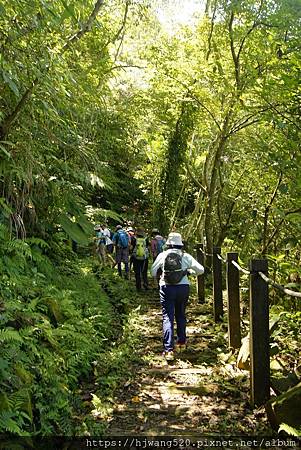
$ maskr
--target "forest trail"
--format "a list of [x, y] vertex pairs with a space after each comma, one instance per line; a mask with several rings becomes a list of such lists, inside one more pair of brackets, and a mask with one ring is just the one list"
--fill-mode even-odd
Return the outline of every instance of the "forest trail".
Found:
[[271, 431], [266, 420], [264, 409], [252, 411], [248, 405], [249, 393], [249, 383], [248, 372], [237, 369], [235, 365], [235, 359], [227, 352], [226, 323], [213, 324], [210, 304], [201, 305], [191, 296], [187, 311], [187, 326], [188, 346], [186, 350], [177, 355], [175, 361], [167, 363], [161, 355], [162, 351], [161, 310], [157, 290], [152, 290], [140, 295], [137, 299], [141, 305], [138, 327], [141, 338], [137, 351], [139, 358], [132, 368], [134, 380], [123, 385], [117, 393], [117, 397], [107, 432], [110, 436], [123, 435], [160, 435], [195, 436], [203, 434], [221, 434], [250, 435], [267, 434]]

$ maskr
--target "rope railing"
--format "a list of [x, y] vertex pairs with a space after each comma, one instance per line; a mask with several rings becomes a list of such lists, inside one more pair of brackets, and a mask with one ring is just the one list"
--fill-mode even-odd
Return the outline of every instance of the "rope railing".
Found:
[[288, 289], [277, 283], [272, 280], [263, 273], [261, 272], [257, 272], [266, 283], [271, 285], [284, 293], [290, 296], [297, 297], [301, 298], [301, 293], [296, 291], [291, 291], [293, 290]]
[[212, 257], [215, 256], [211, 253], [208, 253], [204, 251], [200, 246], [199, 249], [203, 254], [205, 256]]
[[218, 259], [224, 263], [227, 263], [226, 259], [225, 259], [219, 254], [215, 255], [219, 258]]
[[[251, 272], [249, 270], [245, 269], [238, 264], [237, 262], [232, 260], [233, 261], [230, 261], [237, 269], [247, 275], [250, 275]], [[225, 264], [228, 264], [228, 262], [222, 255], [217, 253], [216, 256], [219, 260]], [[213, 256], [215, 255], [211, 255], [209, 256]]]
[[231, 263], [240, 271], [247, 275], [249, 275], [252, 273], [249, 270], [245, 269], [238, 264], [237, 262], [232, 260]]
[[[301, 292], [298, 292], [290, 290], [275, 282], [269, 278], [261, 272], [258, 272], [265, 282], [271, 285], [286, 294], [294, 297], [298, 297], [301, 298]], [[205, 252], [201, 247], [200, 250], [203, 254], [205, 256], [209, 256], [211, 257], [216, 256], [219, 260], [225, 264], [228, 264], [228, 261], [220, 254], [219, 253], [213, 254]], [[242, 267], [235, 261], [231, 260], [233, 261], [230, 261], [238, 270], [246, 275], [250, 275], [251, 273], [249, 270]]]
[[[284, 287], [272, 280], [268, 276], [268, 261], [264, 259], [250, 259], [249, 270], [241, 266], [238, 262], [239, 256], [237, 252], [227, 252], [226, 259], [221, 253], [221, 247], [213, 247], [213, 254], [208, 255], [202, 243], [197, 245], [197, 259], [204, 266], [206, 261], [205, 255], [212, 256], [212, 268], [213, 276], [208, 279], [209, 283], [213, 282], [213, 317], [215, 322], [221, 321], [224, 313], [225, 302], [223, 298], [226, 283], [227, 301], [228, 343], [230, 349], [239, 349], [241, 345], [241, 313], [244, 313], [240, 303], [241, 290], [240, 285], [240, 273], [247, 275], [249, 283], [248, 287], [249, 295], [249, 320], [250, 364], [250, 400], [252, 405], [262, 405], [269, 399], [270, 393], [270, 341], [269, 318], [269, 285], [292, 297], [301, 298], [301, 293]], [[198, 299], [200, 303], [205, 303], [205, 277], [199, 276], [197, 280]], [[226, 265], [224, 271], [221, 263]], [[227, 279], [224, 284], [224, 275]]]

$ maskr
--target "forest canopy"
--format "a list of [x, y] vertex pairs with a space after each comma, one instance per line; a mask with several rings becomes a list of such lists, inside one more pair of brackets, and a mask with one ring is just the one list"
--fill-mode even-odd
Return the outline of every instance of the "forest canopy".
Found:
[[3, 221], [16, 237], [35, 236], [45, 237], [62, 226], [69, 234], [68, 217], [84, 217], [87, 205], [136, 221], [143, 221], [143, 214], [150, 218], [149, 226], [162, 225], [165, 232], [175, 225], [194, 240], [206, 238], [209, 248], [226, 240], [249, 253], [267, 254], [295, 247], [300, 235], [300, 177], [298, 173], [300, 162], [299, 140], [300, 118], [300, 6], [298, 1], [208, 1], [188, 24], [175, 23], [173, 31], [162, 20], [162, 9], [179, 11], [178, 2], [116, 1], [1, 2], [1, 170]]

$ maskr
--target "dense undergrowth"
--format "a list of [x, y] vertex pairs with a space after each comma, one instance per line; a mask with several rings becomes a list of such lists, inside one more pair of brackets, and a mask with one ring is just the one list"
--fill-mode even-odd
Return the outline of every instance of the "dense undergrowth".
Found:
[[103, 390], [103, 394], [108, 396], [118, 382], [118, 375], [114, 374], [114, 367], [120, 366], [122, 375], [122, 363], [130, 347], [125, 345], [126, 350], [122, 351], [122, 345], [114, 354], [114, 341], [126, 339], [124, 331], [131, 302], [129, 287], [111, 271], [104, 278], [100, 272], [99, 277], [93, 271], [94, 262], [89, 258], [79, 259], [66, 244], [54, 241], [50, 244], [38, 239], [32, 239], [27, 241], [9, 240], [6, 229], [1, 227], [1, 269], [3, 274], [1, 282], [0, 329], [1, 356], [0, 361], [0, 433], [11, 433], [19, 435], [71, 435], [94, 431], [92, 425], [86, 424], [87, 409], [82, 400], [82, 387], [92, 379], [96, 379]]

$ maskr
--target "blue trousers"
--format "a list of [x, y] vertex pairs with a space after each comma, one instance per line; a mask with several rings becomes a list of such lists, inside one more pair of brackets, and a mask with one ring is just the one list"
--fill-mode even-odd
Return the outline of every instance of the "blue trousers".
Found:
[[160, 300], [162, 308], [163, 322], [163, 343], [165, 351], [171, 351], [174, 347], [174, 317], [176, 318], [177, 332], [177, 342], [183, 345], [186, 341], [186, 320], [185, 311], [189, 296], [189, 285], [184, 284], [182, 285], [166, 285], [160, 287]]

